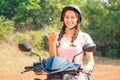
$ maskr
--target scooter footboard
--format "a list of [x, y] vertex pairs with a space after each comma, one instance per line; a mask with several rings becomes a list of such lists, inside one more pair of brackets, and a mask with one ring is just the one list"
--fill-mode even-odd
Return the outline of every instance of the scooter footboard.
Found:
[[77, 75], [75, 76], [79, 75], [79, 71], [77, 70], [72, 70], [64, 72], [64, 74]]
[[73, 70], [69, 71], [65, 71], [53, 74], [48, 74], [47, 76], [47, 80], [52, 79], [56, 79], [57, 80], [61, 79], [62, 80], [65, 74], [77, 75], [75, 76], [79, 75], [79, 71]]
[[62, 79], [64, 75], [65, 74], [60, 73], [57, 73], [53, 74], [49, 74], [47, 75], [47, 79]]

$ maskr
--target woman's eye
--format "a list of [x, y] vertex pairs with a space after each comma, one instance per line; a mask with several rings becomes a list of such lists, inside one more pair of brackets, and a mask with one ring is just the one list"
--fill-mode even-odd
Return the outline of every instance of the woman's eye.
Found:
[[65, 17], [67, 19], [70, 17]]
[[71, 19], [74, 19], [76, 17], [71, 17]]
[[75, 19], [75, 17], [65, 17], [63, 18], [70, 19]]

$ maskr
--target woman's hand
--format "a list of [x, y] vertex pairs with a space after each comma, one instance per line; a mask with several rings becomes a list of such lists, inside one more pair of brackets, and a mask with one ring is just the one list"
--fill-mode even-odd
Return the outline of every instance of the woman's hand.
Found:
[[90, 74], [93, 72], [93, 64], [89, 63], [83, 68], [83, 73]]
[[48, 40], [54, 42], [56, 40], [56, 36], [55, 32], [52, 32], [48, 35], [47, 36]]
[[89, 74], [91, 74], [93, 71], [94, 63], [93, 52], [86, 52], [86, 57], [88, 62], [86, 66], [83, 68], [83, 72]]
[[56, 46], [55, 42], [56, 40], [56, 36], [55, 32], [53, 32], [48, 35], [47, 36], [47, 37], [49, 41], [49, 48], [50, 56], [55, 56], [56, 54]]

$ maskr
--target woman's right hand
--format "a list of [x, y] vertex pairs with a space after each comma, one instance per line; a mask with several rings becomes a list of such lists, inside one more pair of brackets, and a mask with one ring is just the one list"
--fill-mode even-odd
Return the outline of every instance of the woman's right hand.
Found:
[[50, 42], [52, 42], [50, 41], [55, 42], [56, 38], [56, 36], [55, 32], [51, 32], [48, 36], [47, 34], [47, 37]]

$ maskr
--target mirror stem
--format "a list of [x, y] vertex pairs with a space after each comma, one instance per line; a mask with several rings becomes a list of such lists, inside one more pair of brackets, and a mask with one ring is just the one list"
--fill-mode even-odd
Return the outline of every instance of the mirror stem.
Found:
[[74, 62], [75, 57], [82, 53], [83, 53], [83, 51], [77, 54], [73, 57], [72, 62]]
[[31, 53], [39, 57], [39, 61], [41, 61], [41, 56], [31, 51]]

